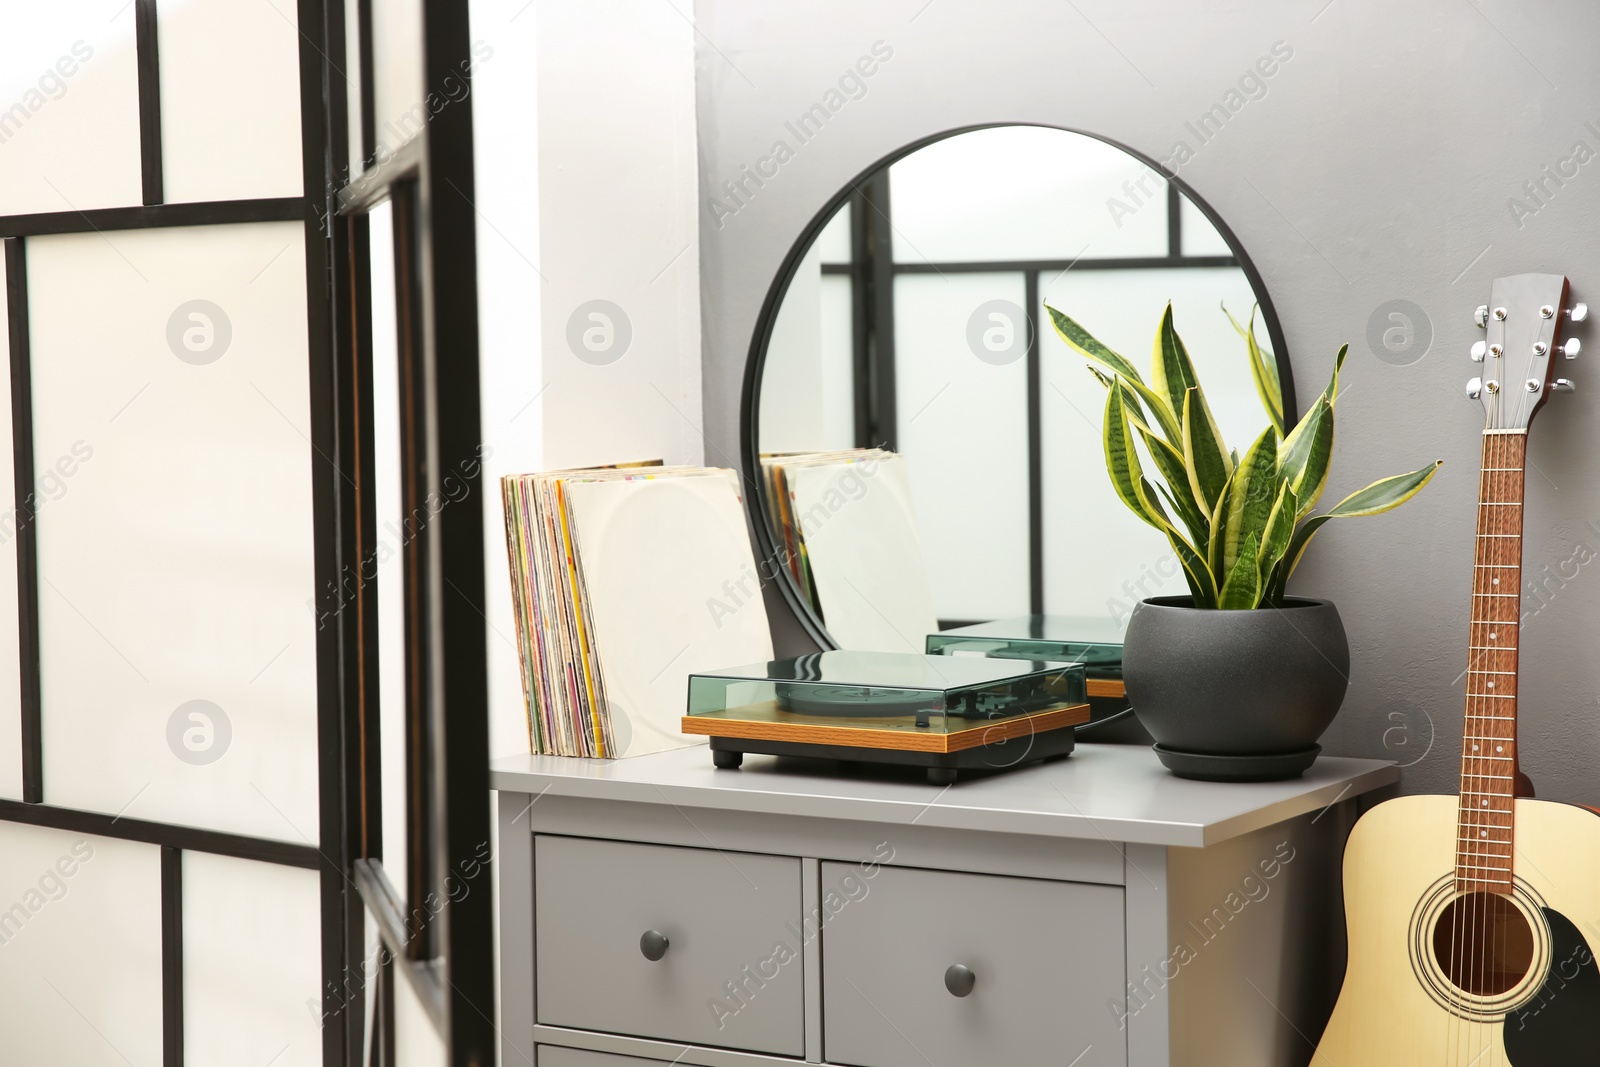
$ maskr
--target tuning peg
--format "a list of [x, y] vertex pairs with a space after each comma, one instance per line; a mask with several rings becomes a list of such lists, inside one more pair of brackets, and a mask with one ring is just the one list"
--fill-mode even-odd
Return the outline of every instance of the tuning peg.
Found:
[[1479, 328], [1486, 328], [1487, 320], [1489, 313], [1489, 307], [1486, 305], [1479, 305], [1476, 309], [1474, 315], [1474, 321]]
[[1481, 394], [1483, 384], [1482, 379], [1478, 377], [1474, 377], [1467, 382], [1465, 389], [1465, 393], [1468, 399], [1478, 399]]
[[1485, 358], [1487, 347], [1485, 341], [1480, 340], [1473, 343], [1471, 347], [1471, 359], [1475, 362], [1483, 362]]
[[1569, 338], [1559, 346], [1559, 350], [1566, 359], [1575, 359], [1579, 354], [1581, 350], [1581, 342], [1576, 338]]
[[1567, 316], [1571, 322], [1576, 323], [1582, 322], [1587, 318], [1588, 310], [1586, 303], [1579, 302], [1571, 307], [1567, 312]]
[[1575, 391], [1575, 383], [1569, 379], [1559, 378], [1552, 383], [1550, 389], [1555, 392], [1565, 392], [1569, 393]]

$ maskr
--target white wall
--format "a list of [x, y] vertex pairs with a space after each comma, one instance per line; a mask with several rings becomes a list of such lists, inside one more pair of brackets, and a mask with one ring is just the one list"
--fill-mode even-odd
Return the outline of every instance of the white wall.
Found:
[[[700, 318], [693, 7], [617, 0], [537, 0], [530, 15], [537, 14], [540, 43], [537, 62], [542, 350], [545, 465], [555, 467], [651, 458], [734, 466], [733, 455], [708, 454], [700, 430]], [[616, 309], [593, 310], [592, 301], [606, 301]]]
[[[700, 333], [692, 8], [589, 0], [473, 0], [472, 37], [493, 51], [474, 71], [483, 434], [491, 450], [484, 476], [492, 756], [527, 752], [526, 712], [511, 608], [499, 480], [503, 474], [642, 458], [733, 466], [733, 456], [708, 455], [700, 431]], [[580, 307], [597, 299], [619, 308], [593, 320]], [[577, 311], [581, 324], [576, 352], [568, 340], [568, 326]]]
[[541, 155], [537, 121], [538, 20], [523, 0], [476, 0], [471, 4], [472, 36], [493, 52], [474, 69], [473, 101], [475, 130], [481, 405], [481, 429], [487, 446], [483, 477], [491, 755], [500, 756], [528, 751], [528, 735], [508, 577], [503, 512], [499, 483], [502, 475], [540, 469], [543, 464], [542, 373], [539, 342], [542, 307], [538, 165]]

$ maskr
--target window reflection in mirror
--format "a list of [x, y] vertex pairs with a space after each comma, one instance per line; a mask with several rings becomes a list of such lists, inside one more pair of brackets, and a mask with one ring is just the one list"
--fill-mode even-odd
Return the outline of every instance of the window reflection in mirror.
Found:
[[[1227, 441], [1251, 441], [1268, 422], [1252, 382], [1245, 348], [1221, 307], [1245, 321], [1264, 295], [1255, 291], [1230, 242], [1184, 194], [1139, 159], [1097, 138], [1052, 128], [1013, 125], [954, 134], [908, 153], [853, 185], [807, 248], [776, 309], [757, 382], [756, 449], [763, 457], [763, 514], [794, 597], [839, 647], [921, 652], [927, 632], [975, 622], [1043, 613], [1081, 617], [1099, 633], [1119, 632], [1138, 599], [1186, 591], [1170, 546], [1117, 500], [1105, 471], [1101, 431], [1105, 391], [1048, 324], [1044, 302], [1063, 310], [1143, 369], [1168, 300]], [[1266, 344], [1280, 336], [1267, 309], [1257, 333]]]

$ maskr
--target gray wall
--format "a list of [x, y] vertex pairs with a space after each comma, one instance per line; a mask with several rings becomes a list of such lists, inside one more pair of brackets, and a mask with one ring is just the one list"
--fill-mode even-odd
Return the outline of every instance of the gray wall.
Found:
[[[1164, 160], [1187, 129], [1280, 40], [1294, 55], [1179, 172], [1226, 219], [1262, 272], [1284, 325], [1302, 402], [1322, 387], [1339, 343], [1352, 343], [1328, 503], [1378, 477], [1442, 458], [1446, 466], [1422, 496], [1393, 515], [1326, 526], [1293, 583], [1293, 592], [1335, 599], [1348, 627], [1354, 668], [1344, 712], [1322, 741], [1328, 752], [1416, 761], [1404, 777], [1407, 791], [1455, 791], [1481, 412], [1461, 396], [1477, 331], [1470, 318], [1495, 276], [1536, 270], [1568, 274], [1575, 298], [1600, 302], [1600, 161], [1590, 162], [1518, 220], [1507, 202], [1582, 142], [1600, 152], [1600, 76], [1589, 47], [1600, 38], [1600, 8], [1581, 2], [1311, 0], [1198, 4], [1151, 0], [810, 2], [697, 0], [706, 456], [717, 464], [737, 455], [740, 384], [751, 334], [770, 279], [801, 227], [846, 180], [897, 146], [951, 127], [1005, 120], [1053, 124], [1102, 133]], [[1541, 592], [1524, 597], [1522, 762], [1546, 799], [1592, 799], [1600, 747], [1600, 457], [1599, 380], [1583, 371], [1600, 353], [1600, 338], [1574, 366], [1581, 392], [1554, 399], [1537, 420], [1530, 449], [1524, 577]], [[797, 146], [784, 124], [816, 103], [878, 39], [894, 49], [861, 98], [850, 101], [731, 217], [715, 218], [710, 201], [780, 138]], [[1369, 319], [1392, 299], [1412, 300], [1431, 320], [1431, 348], [1409, 366], [1380, 360], [1366, 342]]]

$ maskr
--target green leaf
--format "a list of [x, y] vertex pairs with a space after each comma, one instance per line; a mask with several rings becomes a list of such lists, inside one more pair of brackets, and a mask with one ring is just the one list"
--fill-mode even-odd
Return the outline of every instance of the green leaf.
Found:
[[1257, 542], [1254, 537], [1247, 537], [1239, 548], [1236, 564], [1229, 573], [1218, 598], [1218, 607], [1224, 610], [1238, 610], [1255, 608], [1259, 602], [1261, 590], [1260, 573], [1257, 564], [1258, 553]]
[[1217, 603], [1217, 586], [1203, 556], [1184, 539], [1169, 532], [1168, 538], [1182, 567], [1194, 601], [1194, 606], [1198, 608], [1215, 608]]
[[1335, 366], [1329, 383], [1324, 392], [1323, 396], [1327, 399], [1330, 406], [1335, 406], [1337, 396], [1339, 376], [1348, 352], [1349, 344], [1343, 344], [1336, 355]]
[[1143, 384], [1143, 380], [1131, 362], [1102, 343], [1073, 319], [1046, 303], [1046, 309], [1058, 334], [1068, 345], [1090, 359], [1105, 366], [1118, 376]]
[[1278, 491], [1277, 436], [1273, 428], [1268, 426], [1251, 446], [1230, 478], [1225, 498], [1218, 503], [1222, 521], [1213, 523], [1210, 548], [1210, 565], [1213, 573], [1228, 581], [1245, 542], [1252, 539], [1259, 543]]
[[1161, 507], [1146, 491], [1147, 483], [1129, 432], [1129, 419], [1124, 403], [1124, 391], [1118, 387], [1108, 390], [1104, 422], [1104, 443], [1107, 466], [1114, 488], [1127, 507], [1144, 521], [1165, 532], [1171, 525]]
[[1284, 441], [1280, 463], [1283, 479], [1294, 487], [1300, 507], [1299, 519], [1305, 517], [1316, 504], [1326, 485], [1334, 440], [1334, 411], [1329, 399], [1325, 395], [1318, 398], [1312, 408]]
[[1275, 357], [1271, 350], [1263, 349], [1256, 340], [1254, 323], [1259, 304], [1253, 307], [1248, 328], [1241, 326], [1223, 304], [1223, 309], [1236, 330], [1246, 340], [1254, 382], [1263, 405], [1277, 433], [1281, 436], [1285, 433], [1282, 389]]
[[1196, 373], [1185, 346], [1174, 329], [1172, 307], [1170, 300], [1166, 306], [1153, 343], [1151, 384], [1155, 391], [1168, 399], [1171, 409], [1175, 414], [1182, 411], [1187, 391], [1199, 385]]
[[1100, 342], [1079, 324], [1055, 308], [1045, 305], [1059, 336], [1071, 347], [1083, 355], [1109, 369], [1116, 375], [1127, 381], [1149, 408], [1167, 439], [1173, 443], [1182, 439], [1177, 417], [1168, 400], [1146, 385], [1131, 362]]
[[1117, 493], [1136, 515], [1165, 534], [1177, 553], [1197, 602], [1210, 607], [1215, 599], [1215, 585], [1196, 548], [1185, 540], [1153, 496], [1151, 484], [1144, 478], [1139, 458], [1130, 438], [1124, 388], [1108, 389], [1104, 430], [1107, 466]]
[[1209, 536], [1209, 508], [1201, 509], [1192, 492], [1184, 455], [1154, 433], [1141, 421], [1134, 423], [1150, 455], [1152, 462], [1166, 484], [1168, 498], [1175, 512], [1198, 543], [1205, 543]]
[[1293, 573], [1313, 535], [1327, 522], [1336, 518], [1361, 517], [1380, 514], [1398, 507], [1415, 496], [1434, 476], [1443, 461], [1437, 462], [1412, 472], [1382, 479], [1348, 496], [1327, 513], [1306, 520], [1296, 531], [1283, 557], [1282, 576], [1284, 582]]
[[1435, 475], [1443, 461], [1435, 461], [1434, 463], [1409, 473], [1387, 477], [1351, 494], [1329, 511], [1329, 517], [1338, 518], [1372, 516], [1392, 510], [1414, 497]]
[[1296, 568], [1314, 534], [1331, 519], [1336, 517], [1331, 514], [1323, 514], [1311, 518], [1302, 523], [1296, 530], [1290, 544], [1276, 567], [1273, 584], [1277, 599], [1281, 599], [1287, 580]]
[[1195, 387], [1187, 390], [1182, 403], [1183, 455], [1192, 494], [1197, 503], [1208, 513], [1214, 510], [1233, 468], [1233, 460], [1224, 443], [1202, 391]]
[[1295, 489], [1286, 481], [1281, 481], [1279, 495], [1267, 519], [1258, 554], [1257, 567], [1265, 587], [1264, 592], [1270, 593], [1272, 582], [1277, 566], [1288, 547], [1293, 536], [1298, 515], [1298, 503]]

